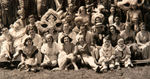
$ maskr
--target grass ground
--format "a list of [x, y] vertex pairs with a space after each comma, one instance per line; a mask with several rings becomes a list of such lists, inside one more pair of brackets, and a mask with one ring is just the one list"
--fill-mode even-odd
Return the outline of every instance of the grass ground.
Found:
[[82, 68], [78, 71], [69, 70], [69, 71], [64, 70], [60, 71], [51, 71], [47, 69], [42, 69], [38, 72], [35, 73], [33, 72], [20, 71], [14, 68], [12, 69], [0, 68], [0, 79], [150, 79], [150, 66], [148, 65], [145, 65], [141, 66], [137, 66], [133, 68], [129, 69], [125, 68], [123, 68], [120, 70], [109, 71], [106, 73], [97, 73], [90, 69], [84, 68]]

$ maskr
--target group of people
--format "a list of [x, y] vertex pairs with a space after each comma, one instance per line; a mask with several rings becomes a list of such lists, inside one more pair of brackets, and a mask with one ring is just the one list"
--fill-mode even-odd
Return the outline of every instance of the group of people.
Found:
[[[73, 67], [74, 70], [79, 70], [79, 68], [87, 65], [91, 67], [94, 71], [99, 72], [97, 71], [107, 72], [108, 70], [121, 69], [122, 65], [125, 67], [129, 68], [133, 67], [132, 60], [135, 59], [150, 59], [150, 33], [148, 27], [149, 27], [150, 11], [150, 2], [147, 0], [140, 0], [142, 1], [134, 0], [124, 0], [120, 1], [116, 0], [95, 0], [78, 1], [80, 2], [84, 2], [84, 4], [80, 3], [80, 5], [74, 4], [79, 0], [62, 0], [62, 2], [57, 0], [53, 0], [56, 5], [55, 9], [49, 8], [46, 12], [42, 14], [38, 13], [37, 15], [35, 14], [28, 15], [27, 10], [25, 6], [21, 6], [17, 12], [18, 17], [16, 21], [8, 26], [5, 25], [3, 20], [4, 19], [0, 18], [0, 30], [1, 34], [0, 39], [0, 47], [1, 45], [0, 54], [0, 58], [4, 57], [8, 59], [8, 61], [13, 61], [20, 56], [20, 62], [18, 65], [18, 69], [23, 70], [31, 71], [35, 71], [37, 66], [44, 67], [42, 68], [48, 67], [54, 70], [67, 70]], [[25, 1], [19, 0], [22, 5], [25, 4]], [[44, 11], [48, 8], [43, 8], [38, 11]], [[29, 8], [34, 8], [30, 6]], [[44, 7], [44, 1], [43, 4]]]

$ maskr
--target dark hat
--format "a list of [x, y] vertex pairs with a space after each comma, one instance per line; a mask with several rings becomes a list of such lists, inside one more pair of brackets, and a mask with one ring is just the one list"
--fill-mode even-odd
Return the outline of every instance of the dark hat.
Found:
[[70, 42], [72, 42], [72, 37], [71, 39], [68, 35], [64, 35], [61, 39], [61, 43], [64, 43], [64, 38], [67, 37], [69, 38]]

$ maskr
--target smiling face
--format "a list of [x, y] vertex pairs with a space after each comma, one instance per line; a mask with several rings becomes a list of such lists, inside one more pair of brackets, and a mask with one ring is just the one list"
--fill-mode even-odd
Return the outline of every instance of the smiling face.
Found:
[[65, 45], [66, 44], [71, 42], [70, 41], [69, 37], [65, 37], [64, 40]]

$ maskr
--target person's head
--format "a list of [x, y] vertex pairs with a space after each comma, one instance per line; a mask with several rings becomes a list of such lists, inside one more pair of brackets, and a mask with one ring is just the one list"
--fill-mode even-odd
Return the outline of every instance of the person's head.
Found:
[[30, 24], [34, 24], [35, 23], [35, 19], [34, 15], [31, 15], [28, 17], [29, 21]]
[[80, 25], [80, 31], [81, 33], [85, 33], [87, 30], [87, 24], [83, 23], [84, 24]]
[[72, 21], [72, 17], [73, 19], [72, 15], [67, 15], [65, 18], [65, 20], [69, 22], [70, 21]]
[[117, 15], [114, 20], [117, 24], [118, 23], [120, 22], [120, 19]]
[[80, 43], [86, 41], [84, 39], [84, 35], [78, 35], [77, 37], [77, 41], [80, 42]]
[[104, 25], [101, 23], [96, 23], [94, 27], [95, 29], [95, 33], [98, 33], [96, 34], [103, 32], [104, 30]]
[[126, 22], [125, 25], [125, 30], [131, 30], [131, 23], [130, 22]]
[[53, 36], [51, 34], [47, 34], [45, 38], [47, 43], [49, 42], [53, 43], [51, 42], [54, 42]]
[[103, 42], [104, 46], [108, 48], [111, 44], [111, 42], [108, 36], [106, 36], [103, 40]]
[[80, 27], [80, 26], [83, 22], [82, 23], [83, 19], [82, 17], [76, 17], [75, 19], [75, 23], [78, 28]]
[[61, 39], [61, 43], [66, 44], [73, 42], [72, 41], [72, 39], [67, 35], [66, 35]]
[[16, 21], [18, 22], [16, 22], [12, 25], [13, 27], [16, 31], [20, 30], [21, 26], [20, 22]]
[[32, 46], [33, 44], [32, 38], [31, 37], [27, 37], [24, 42], [24, 46], [28, 47], [26, 46]]
[[110, 30], [111, 35], [112, 34], [115, 34], [117, 31], [116, 27], [113, 25], [111, 25], [109, 30]]
[[73, 12], [74, 8], [74, 6], [71, 2], [68, 7], [68, 10], [71, 12]]
[[25, 18], [24, 9], [19, 9], [21, 10], [17, 10], [19, 11], [17, 12], [20, 18], [23, 19]]
[[121, 38], [117, 41], [118, 46], [122, 48], [124, 47], [124, 40], [125, 39]]
[[95, 20], [95, 24], [98, 23], [103, 23], [103, 20], [104, 22], [103, 16], [101, 17], [96, 17]]
[[113, 15], [115, 12], [115, 6], [111, 6], [110, 11]]
[[145, 31], [146, 30], [146, 26], [144, 22], [143, 21], [140, 25], [140, 29], [141, 31]]
[[29, 30], [28, 33], [31, 37], [32, 38], [34, 38], [36, 34], [37, 33], [33, 30]]
[[63, 32], [69, 32], [70, 30], [69, 24], [67, 23], [66, 22], [63, 26]]
[[0, 23], [2, 23], [2, 18], [0, 16]]
[[85, 6], [81, 6], [79, 9], [79, 14], [84, 14], [82, 15], [86, 14], [86, 10]]
[[2, 33], [5, 34], [9, 33], [8, 30], [8, 28], [4, 27], [6, 28], [2, 28]]
[[132, 4], [130, 5], [131, 9], [136, 10], [137, 8], [137, 4], [135, 3], [136, 4]]

